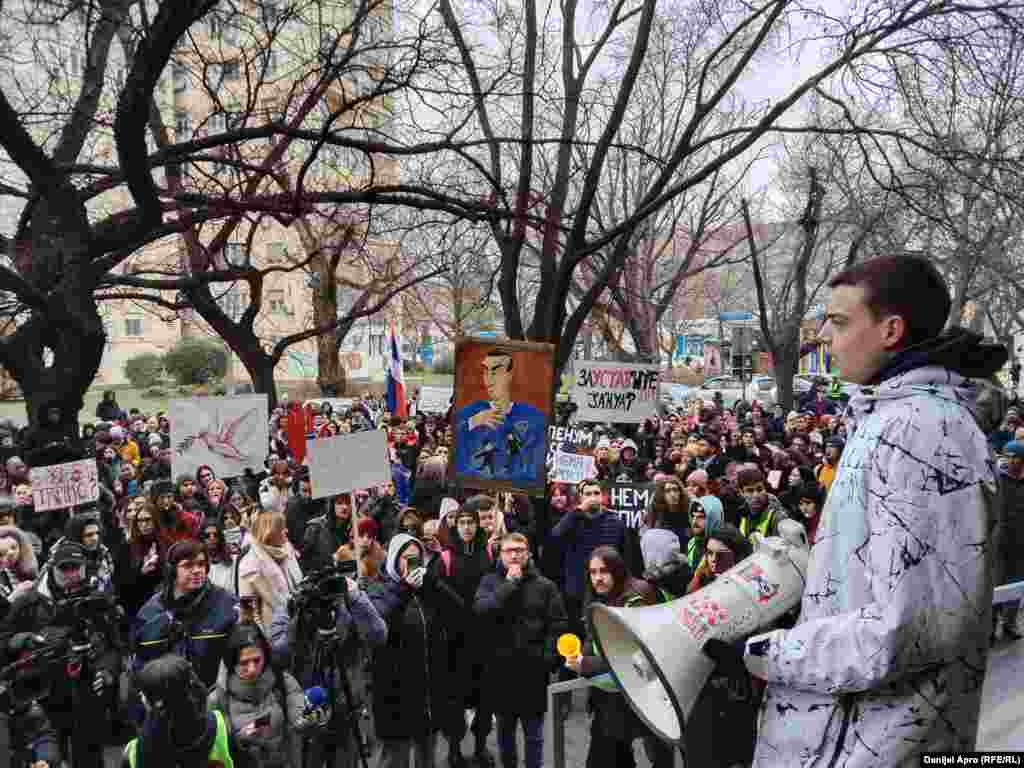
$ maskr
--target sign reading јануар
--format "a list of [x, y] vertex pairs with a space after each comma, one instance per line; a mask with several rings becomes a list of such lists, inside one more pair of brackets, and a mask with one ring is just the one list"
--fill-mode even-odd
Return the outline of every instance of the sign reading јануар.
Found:
[[572, 389], [572, 399], [577, 406], [576, 420], [582, 422], [639, 423], [657, 416], [660, 370], [660, 366], [650, 365], [586, 361], [575, 364], [575, 377]]

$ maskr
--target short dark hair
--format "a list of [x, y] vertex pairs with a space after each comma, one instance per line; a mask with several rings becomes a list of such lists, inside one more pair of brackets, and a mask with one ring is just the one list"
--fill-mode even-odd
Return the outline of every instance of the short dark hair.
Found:
[[508, 357], [508, 363], [506, 369], [508, 372], [512, 371], [514, 362], [514, 357], [512, 353], [508, 351], [499, 349], [495, 349], [490, 351], [486, 354], [484, 359], [500, 357]]
[[946, 282], [933, 263], [924, 257], [912, 255], [892, 255], [873, 258], [847, 268], [831, 279], [828, 285], [833, 289], [840, 286], [863, 286], [865, 294], [865, 303], [876, 321], [887, 315], [899, 315], [903, 320], [906, 328], [901, 345], [910, 346], [938, 336], [944, 328], [950, 313], [952, 302]]

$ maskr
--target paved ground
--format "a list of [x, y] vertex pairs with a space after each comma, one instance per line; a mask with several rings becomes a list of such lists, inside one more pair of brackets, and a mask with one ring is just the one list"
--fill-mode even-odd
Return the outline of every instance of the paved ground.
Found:
[[[1024, 720], [1019, 716], [1024, 707], [1021, 700], [1020, 681], [1024, 679], [1024, 640], [1011, 643], [1002, 643], [991, 652], [983, 696], [982, 713], [978, 747], [982, 750], [994, 750], [1021, 749], [1024, 745]], [[584, 768], [589, 740], [589, 719], [585, 711], [585, 698], [580, 691], [574, 694], [574, 707], [566, 723], [566, 768]], [[552, 723], [549, 713], [545, 736], [545, 766], [555, 766], [552, 751]], [[106, 765], [110, 768], [119, 766], [120, 749], [111, 748], [107, 754]], [[638, 768], [649, 768], [650, 764], [638, 742], [635, 749]], [[447, 745], [438, 748], [437, 768], [446, 768]], [[462, 749], [467, 755], [472, 749], [472, 736], [467, 736]], [[497, 755], [495, 736], [492, 732], [490, 743], [492, 753]], [[376, 761], [371, 757], [370, 768], [375, 768]], [[680, 758], [676, 765], [683, 765]]]

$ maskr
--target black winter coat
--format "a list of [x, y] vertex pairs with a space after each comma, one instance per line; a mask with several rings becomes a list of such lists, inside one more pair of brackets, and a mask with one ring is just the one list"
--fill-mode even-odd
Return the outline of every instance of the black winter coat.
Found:
[[475, 706], [478, 702], [478, 696], [482, 681], [480, 677], [482, 665], [486, 662], [486, 640], [482, 634], [482, 621], [473, 614], [472, 608], [477, 590], [485, 575], [494, 571], [494, 564], [488, 554], [486, 533], [480, 528], [469, 549], [458, 537], [457, 530], [454, 534], [456, 546], [448, 550], [444, 557], [450, 565], [447, 574], [448, 582], [463, 601], [465, 608], [451, 625], [450, 644], [453, 687], [456, 697], [468, 705]]
[[526, 716], [543, 715], [547, 709], [547, 688], [551, 674], [560, 664], [556, 649], [557, 638], [569, 628], [563, 600], [556, 585], [531, 566], [527, 566], [522, 579], [517, 582], [507, 579], [500, 564], [498, 570], [485, 576], [478, 589], [474, 603], [474, 612], [484, 621], [485, 643], [491, 654], [490, 662], [485, 667], [484, 693], [493, 712]]
[[375, 730], [379, 739], [397, 739], [420, 738], [448, 726], [454, 716], [463, 716], [453, 699], [448, 626], [452, 616], [466, 608], [451, 587], [429, 570], [420, 590], [414, 591], [408, 585], [389, 579], [369, 585], [367, 591], [371, 601], [388, 628], [387, 642], [375, 650], [371, 665]]

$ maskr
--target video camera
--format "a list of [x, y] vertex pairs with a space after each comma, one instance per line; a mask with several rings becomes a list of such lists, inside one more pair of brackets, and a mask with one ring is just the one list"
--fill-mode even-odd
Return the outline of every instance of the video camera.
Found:
[[345, 577], [354, 576], [356, 571], [356, 561], [352, 560], [325, 567], [308, 575], [297, 587], [289, 603], [289, 614], [293, 616], [299, 613], [304, 613], [313, 617], [317, 627], [324, 629], [333, 628], [335, 619], [334, 608], [337, 600], [347, 595], [348, 585]]

